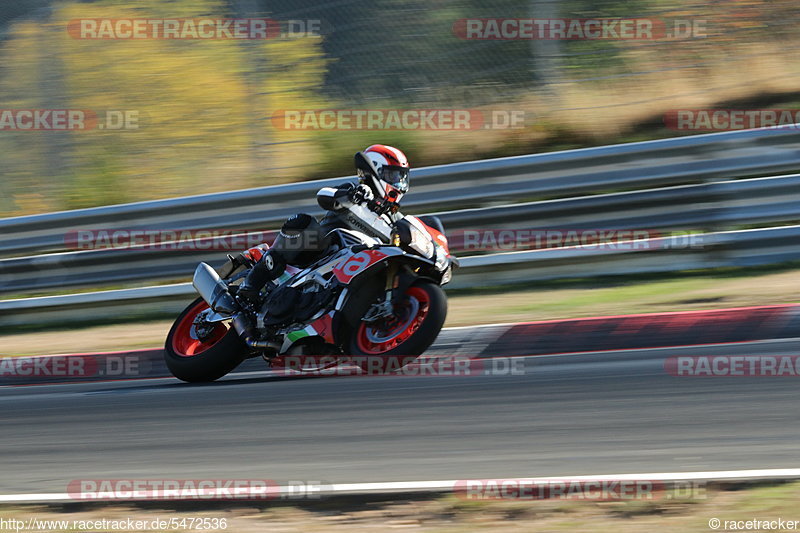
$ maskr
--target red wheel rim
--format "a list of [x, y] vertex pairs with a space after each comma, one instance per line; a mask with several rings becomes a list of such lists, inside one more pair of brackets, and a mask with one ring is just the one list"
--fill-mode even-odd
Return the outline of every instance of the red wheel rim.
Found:
[[385, 330], [379, 330], [362, 322], [359, 327], [356, 336], [357, 345], [360, 351], [369, 354], [380, 354], [385, 353], [399, 346], [414, 334], [424, 322], [430, 307], [430, 298], [427, 292], [419, 287], [411, 287], [406, 292], [410, 309], [414, 310], [413, 315], [398, 321], [398, 324]]
[[202, 340], [197, 338], [194, 330], [193, 323], [198, 314], [209, 308], [208, 304], [204, 301], [200, 301], [185, 314], [177, 325], [172, 338], [172, 347], [175, 354], [182, 357], [191, 357], [196, 356], [204, 352], [219, 342], [229, 330], [223, 323], [215, 323], [211, 332], [207, 337]]

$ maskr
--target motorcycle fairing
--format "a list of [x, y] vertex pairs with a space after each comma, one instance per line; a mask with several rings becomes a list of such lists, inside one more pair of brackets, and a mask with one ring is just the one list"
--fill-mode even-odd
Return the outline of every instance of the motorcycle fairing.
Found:
[[326, 343], [333, 344], [335, 343], [333, 328], [333, 318], [336, 311], [330, 311], [315, 320], [302, 329], [292, 331], [286, 334], [281, 349], [281, 353], [285, 353], [293, 344], [303, 338], [315, 336], [321, 337]]
[[334, 275], [340, 283], [347, 285], [358, 275], [373, 265], [380, 262], [393, 255], [401, 255], [402, 251], [390, 249], [385, 250], [377, 249], [367, 249], [354, 254], [339, 263], [333, 270]]
[[[342, 310], [346, 305], [351, 295], [348, 286], [355, 278], [363, 274], [370, 269], [393, 258], [402, 261], [420, 265], [433, 265], [432, 261], [405, 252], [392, 246], [385, 248], [372, 248], [348, 255], [332, 257], [330, 262], [320, 266], [317, 270], [329, 271], [332, 264], [335, 278], [344, 286], [332, 310], [316, 319], [304, 328], [292, 331], [284, 335], [284, 341], [279, 353], [286, 353], [293, 344], [301, 339], [312, 336], [320, 336], [326, 343], [337, 344], [336, 333]], [[314, 270], [308, 269], [297, 276], [301, 279], [314, 275]]]

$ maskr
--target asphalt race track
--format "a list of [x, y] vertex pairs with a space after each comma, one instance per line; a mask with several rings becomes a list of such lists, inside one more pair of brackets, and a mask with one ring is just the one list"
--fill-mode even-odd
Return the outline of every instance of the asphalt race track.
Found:
[[651, 349], [576, 355], [526, 357], [523, 372], [510, 375], [285, 378], [256, 373], [233, 375], [215, 384], [191, 385], [168, 379], [0, 388], [1, 466], [0, 493], [64, 492], [69, 481], [79, 479], [256, 479], [324, 481], [333, 483], [655, 472], [677, 472], [762, 468], [800, 467], [800, 411], [798, 407], [798, 378], [676, 377], [665, 371], [664, 358], [673, 355], [798, 355], [800, 338], [702, 347]]

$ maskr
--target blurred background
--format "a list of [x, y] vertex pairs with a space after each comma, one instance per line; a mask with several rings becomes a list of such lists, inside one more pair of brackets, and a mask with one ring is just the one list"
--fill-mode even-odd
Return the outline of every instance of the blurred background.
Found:
[[[800, 109], [800, 2], [790, 0], [0, 0], [0, 366], [4, 458], [0, 494], [63, 492], [72, 479], [239, 477], [354, 482], [516, 476], [791, 468], [797, 466], [797, 379], [681, 379], [666, 372], [665, 358], [679, 355], [778, 355], [797, 362], [800, 290], [800, 140], [796, 127], [687, 138], [704, 130], [674, 130], [664, 121], [675, 109]], [[197, 295], [188, 281], [199, 260], [218, 265], [228, 250], [76, 247], [75, 230], [274, 230], [295, 211], [315, 212], [318, 184], [301, 182], [353, 175], [352, 154], [374, 142], [397, 146], [407, 153], [414, 168], [520, 155], [526, 157], [414, 171], [403, 213], [441, 215], [462, 265], [447, 288], [447, 328], [432, 349], [472, 357], [567, 353], [568, 358], [534, 358], [523, 375], [450, 377], [300, 380], [263, 377], [263, 360], [251, 360], [226, 383], [184, 386], [172, 380], [98, 382], [36, 388], [6, 386], [65, 377], [15, 374], [13, 364], [39, 355], [64, 354], [142, 362], [127, 378], [166, 377], [161, 347], [177, 315]], [[322, 501], [317, 510], [245, 503], [229, 512], [235, 531], [295, 530], [344, 531], [435, 525], [418, 531], [709, 531], [708, 518], [794, 518], [800, 483], [742, 489], [737, 476], [731, 492], [709, 491], [708, 500], [644, 502], [466, 502], [449, 496], [416, 502]], [[457, 21], [483, 18], [650, 19], [701, 22], [696, 34], [639, 40], [466, 40]], [[466, 129], [287, 129], [278, 126], [286, 109], [397, 110], [456, 109], [524, 114], [519, 128]], [[270, 17], [292, 31], [272, 39], [79, 39], [69, 31], [71, 21], [93, 19], [238, 19]], [[561, 241], [551, 249], [466, 248], [464, 234], [541, 230], [641, 230], [651, 237], [643, 250], [584, 247]], [[134, 112], [137, 128], [20, 132], [6, 126], [4, 111], [37, 109]], [[171, 515], [157, 508], [71, 504], [0, 509], [1, 517]], [[174, 517], [224, 511], [201, 501], [195, 506], [169, 508]], [[292, 185], [186, 200], [181, 197], [298, 182]], [[134, 206], [113, 205], [171, 198], [177, 200]], [[96, 367], [88, 380], [111, 378]], [[624, 350], [607, 356], [574, 353]]]
[[[320, 212], [313, 198], [319, 183], [263, 190], [265, 186], [353, 175], [352, 153], [376, 142], [404, 149], [414, 168], [526, 154], [521, 159], [418, 171], [402, 207], [405, 214], [440, 213], [451, 242], [469, 230], [493, 238], [503, 230], [624, 229], [649, 232], [653, 254], [577, 247], [563, 253], [532, 249], [509, 266], [505, 248], [453, 249], [465, 261], [447, 289], [452, 303], [447, 326], [797, 302], [797, 261], [800, 257], [800, 153], [794, 130], [736, 134], [721, 144], [695, 137], [667, 141], [654, 150], [631, 142], [708, 133], [703, 129], [676, 130], [667, 119], [682, 109], [800, 109], [797, 21], [800, 5], [791, 0], [378, 0], [371, 2], [351, 0], [29, 0], [0, 2], [0, 110], [87, 110], [101, 119], [110, 112], [135, 113], [135, 128], [16, 132], [0, 117], [0, 329], [9, 354], [101, 350], [160, 346], [174, 316], [194, 294], [187, 282], [199, 260], [219, 264], [228, 250], [191, 248], [153, 252], [143, 249], [79, 248], [71, 240], [77, 230], [273, 230], [296, 211]], [[517, 127], [436, 128], [285, 128], [286, 110], [467, 110], [484, 115], [522, 113]], [[279, 23], [280, 33], [269, 39], [172, 39], [80, 38], [75, 20], [269, 18]], [[464, 39], [464, 20], [515, 19], [651, 19], [657, 29], [652, 39]], [[254, 188], [263, 188], [204, 200], [51, 215], [56, 212]], [[26, 331], [133, 322], [154, 321], [90, 334], [53, 331], [31, 343]], [[657, 237], [699, 236], [674, 248]], [[573, 150], [617, 144], [627, 145], [598, 152]], [[678, 35], [671, 29], [689, 24], [695, 31]], [[553, 160], [546, 153], [568, 150]]]
[[[351, 153], [374, 141], [401, 146], [417, 166], [680, 135], [663, 127], [664, 111], [745, 103], [762, 107], [800, 101], [796, 94], [800, 71], [795, 20], [800, 7], [794, 0], [428, 0], [219, 0], [121, 1], [6, 0], [0, 3], [0, 106], [7, 109], [46, 109], [135, 110], [140, 118], [136, 131], [3, 132], [0, 136], [0, 216], [6, 217], [241, 188], [351, 174]], [[539, 18], [657, 18], [665, 20], [704, 19], [703, 37], [644, 40], [555, 41], [519, 40], [464, 40], [453, 33], [454, 22], [463, 18], [535, 16]], [[288, 130], [276, 128], [271, 120], [276, 111], [288, 108], [390, 109], [461, 108], [525, 110], [523, 129], [482, 131], [383, 130]], [[281, 21], [319, 21], [319, 31], [267, 40], [129, 40], [75, 39], [66, 31], [68, 21], [85, 18], [269, 17]]]

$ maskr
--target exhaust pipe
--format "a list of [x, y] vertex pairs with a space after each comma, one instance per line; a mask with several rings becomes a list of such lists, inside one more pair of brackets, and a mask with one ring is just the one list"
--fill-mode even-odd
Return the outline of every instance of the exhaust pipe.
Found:
[[280, 349], [281, 345], [280, 343], [272, 341], [262, 341], [258, 340], [248, 320], [243, 313], [237, 313], [233, 318], [232, 325], [247, 346], [252, 349], [263, 350], [272, 350], [276, 352]]
[[202, 261], [196, 269], [194, 274], [192, 283], [194, 288], [216, 313], [231, 315], [238, 311], [239, 307], [229, 292], [226, 285], [220, 278], [216, 271], [207, 264]]
[[192, 283], [195, 289], [215, 312], [232, 316], [232, 325], [247, 346], [252, 349], [263, 350], [273, 350], [277, 352], [282, 345], [278, 342], [258, 340], [245, 314], [241, 312], [240, 308], [215, 270], [202, 261], [195, 270]]

